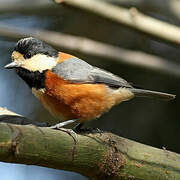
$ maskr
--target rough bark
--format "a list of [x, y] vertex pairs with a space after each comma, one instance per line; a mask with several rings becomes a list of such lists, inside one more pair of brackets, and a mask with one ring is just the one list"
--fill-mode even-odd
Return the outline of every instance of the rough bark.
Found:
[[[43, 166], [58, 169], [60, 169], [77, 172], [92, 179], [119, 179], [123, 180], [130, 179], [137, 180], [142, 179], [151, 180], [155, 179], [162, 180], [168, 179], [169, 180], [176, 180], [180, 179], [180, 155], [166, 150], [167, 149], [158, 149], [123, 138], [110, 133], [84, 134], [78, 135], [78, 141], [76, 145], [71, 136], [64, 132], [56, 130], [52, 130], [46, 127], [39, 127], [31, 125], [15, 125], [7, 123], [0, 123], [0, 161]], [[0, 117], [8, 115], [10, 117], [8, 111], [1, 108]]]

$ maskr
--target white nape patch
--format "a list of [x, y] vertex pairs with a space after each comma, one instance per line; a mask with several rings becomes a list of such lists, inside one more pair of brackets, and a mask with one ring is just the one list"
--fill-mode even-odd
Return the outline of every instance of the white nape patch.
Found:
[[42, 54], [36, 54], [38, 55], [34, 55], [32, 58], [24, 60], [21, 65], [21, 67], [33, 72], [36, 71], [42, 72], [43, 71], [48, 69], [52, 70], [51, 69], [56, 66], [57, 62], [57, 58], [53, 57], [50, 57], [46, 55]]
[[126, 88], [120, 88], [116, 90], [113, 90], [113, 96], [115, 99], [115, 104], [119, 104], [120, 102], [129, 100], [134, 97], [134, 93], [131, 92], [130, 89]]

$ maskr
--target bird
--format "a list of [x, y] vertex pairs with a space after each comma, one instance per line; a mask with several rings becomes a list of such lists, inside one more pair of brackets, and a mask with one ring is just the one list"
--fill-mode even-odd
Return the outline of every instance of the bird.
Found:
[[93, 66], [81, 59], [72, 55], [60, 51], [60, 52], [46, 43], [34, 37], [28, 37], [19, 40], [15, 46], [11, 56], [12, 61], [4, 67], [7, 69], [15, 69], [17, 74], [24, 80], [31, 89], [33, 93], [50, 113], [58, 118], [58, 123], [49, 127], [56, 129], [60, 129], [66, 125], [76, 122], [77, 124], [72, 130], [77, 132], [81, 130], [84, 123], [90, 120], [98, 118], [104, 113], [109, 111], [113, 106], [136, 97], [144, 97], [157, 98], [163, 100], [171, 100], [175, 98], [175, 95], [166, 93], [143, 89], [132, 85], [124, 79], [112, 73], [97, 67]]

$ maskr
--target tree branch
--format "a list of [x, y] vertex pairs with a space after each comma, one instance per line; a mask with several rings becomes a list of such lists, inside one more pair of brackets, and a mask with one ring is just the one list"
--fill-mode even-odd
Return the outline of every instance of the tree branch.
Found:
[[151, 55], [143, 52], [124, 49], [111, 45], [104, 43], [99, 42], [83, 37], [79, 37], [66, 34], [58, 32], [44, 30], [38, 29], [30, 29], [24, 30], [17, 28], [13, 26], [8, 26], [0, 23], [0, 35], [10, 39], [16, 40], [20, 38], [23, 38], [28, 36], [32, 36], [40, 39], [62, 50], [66, 50], [93, 56], [94, 57], [100, 57], [108, 61], [114, 61], [123, 64], [134, 66], [151, 70], [165, 74], [171, 75], [177, 78], [180, 78], [180, 73], [179, 69], [180, 69], [179, 65], [172, 61], [161, 58], [154, 55]]
[[[172, 180], [180, 178], [180, 155], [166, 150], [166, 149], [161, 150], [126, 139], [109, 133], [97, 134], [86, 134], [78, 135], [78, 143], [74, 144], [73, 138], [64, 132], [30, 125], [23, 126], [21, 125], [14, 125], [6, 123], [0, 123], [0, 161], [43, 166], [58, 169], [60, 169], [77, 172], [92, 179], [119, 179], [124, 180], [131, 179], [135, 180], [144, 179], [149, 180], [156, 179], [163, 180], [165, 179]], [[7, 115], [8, 113], [3, 114], [2, 111], [1, 115]]]
[[141, 13], [136, 9], [134, 8], [128, 9], [118, 6], [120, 7], [111, 4], [96, 0], [53, 0], [57, 3], [62, 3], [76, 7], [86, 10], [101, 16], [105, 18], [107, 18], [118, 23], [120, 23], [131, 28], [144, 33], [150, 36], [160, 40], [164, 41], [180, 46], [180, 28], [174, 25], [163, 22], [154, 18], [148, 16]]
[[10, 111], [6, 108], [1, 108], [0, 106], [0, 122], [11, 123], [15, 124], [24, 125], [30, 124], [35, 125], [41, 127], [45, 127], [49, 126], [49, 124], [45, 122], [40, 122], [34, 121], [20, 115]]
[[169, 17], [174, 21], [179, 21], [180, 16], [179, 6], [180, 2], [177, 0], [165, 0], [167, 1], [161, 0], [153, 0], [149, 1], [141, 0], [100, 0], [98, 1], [103, 1], [108, 3], [112, 3], [112, 4], [128, 8], [135, 7], [141, 11], [148, 13], [159, 14], [163, 15], [165, 17]]

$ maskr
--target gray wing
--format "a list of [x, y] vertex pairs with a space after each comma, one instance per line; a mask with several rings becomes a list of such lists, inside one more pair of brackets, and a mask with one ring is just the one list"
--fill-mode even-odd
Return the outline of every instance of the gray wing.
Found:
[[61, 63], [56, 65], [52, 70], [52, 71], [60, 77], [73, 83], [100, 83], [105, 84], [112, 87], [132, 87], [127, 81], [107, 71], [100, 69], [96, 67], [92, 66], [84, 61], [80, 59], [76, 58], [71, 58], [67, 60], [66, 60]]
[[92, 78], [95, 83], [102, 83], [112, 87], [131, 87], [129, 88], [133, 87], [125, 80], [109, 72], [102, 69], [100, 69], [96, 67], [94, 67], [94, 69], [90, 72], [89, 77]]
[[52, 70], [52, 71], [60, 77], [61, 77], [66, 80], [77, 83], [87, 82], [91, 83], [92, 82], [90, 78], [88, 77], [91, 71], [94, 69], [93, 66], [92, 66], [84, 61], [77, 58], [69, 58], [69, 59], [64, 61], [61, 63], [56, 65]]

